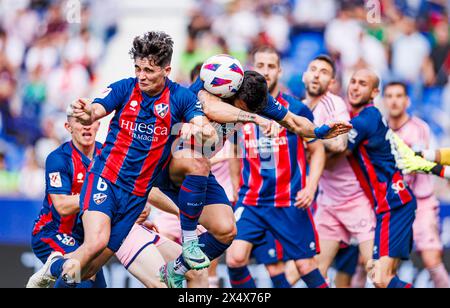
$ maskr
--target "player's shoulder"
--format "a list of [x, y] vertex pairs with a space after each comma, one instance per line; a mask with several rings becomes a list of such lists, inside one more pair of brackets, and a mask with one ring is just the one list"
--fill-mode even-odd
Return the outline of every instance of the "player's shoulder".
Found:
[[416, 127], [422, 130], [430, 131], [430, 127], [425, 121], [420, 118], [416, 116], [412, 116], [410, 120], [410, 123]]
[[176, 82], [169, 80], [168, 81], [168, 86], [172, 97], [177, 98], [191, 98], [195, 97], [195, 94], [188, 88], [183, 86]]
[[70, 161], [72, 154], [73, 149], [72, 148], [70, 142], [66, 142], [53, 151], [47, 156], [46, 163], [47, 166], [62, 165], [63, 165]]
[[326, 94], [322, 96], [320, 101], [330, 112], [334, 112], [337, 110], [339, 111], [344, 109], [347, 110], [347, 106], [343, 98], [330, 92], [327, 92]]
[[103, 148], [103, 144], [97, 141], [95, 143], [95, 147], [97, 150], [101, 150]]

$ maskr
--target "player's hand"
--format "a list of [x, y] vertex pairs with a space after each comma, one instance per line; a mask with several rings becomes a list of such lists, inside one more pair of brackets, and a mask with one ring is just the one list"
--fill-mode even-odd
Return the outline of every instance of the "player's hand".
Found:
[[193, 137], [196, 137], [202, 134], [202, 128], [196, 125], [189, 123], [184, 123], [182, 126], [180, 134], [180, 137], [185, 140], [189, 140]]
[[255, 123], [256, 124], [260, 127], [264, 135], [268, 137], [274, 138], [278, 137], [281, 130], [281, 126], [277, 123], [273, 121], [260, 116], [256, 116]]
[[92, 118], [92, 101], [88, 99], [85, 99], [81, 98], [71, 103], [71, 107], [73, 111], [73, 117], [78, 119], [82, 125], [90, 125], [94, 122]]
[[329, 132], [325, 135], [323, 139], [331, 139], [344, 134], [348, 133], [353, 127], [349, 122], [343, 121], [339, 121], [335, 122], [326, 123], [329, 128]]
[[309, 208], [312, 204], [314, 200], [316, 192], [316, 189], [311, 188], [313, 187], [306, 186], [303, 190], [299, 191], [297, 195], [296, 200], [295, 206], [300, 209], [305, 209]]
[[157, 233], [159, 233], [159, 231], [155, 224], [153, 222], [146, 220], [148, 221], [145, 221], [142, 225], [146, 228], [150, 230], [152, 230]]
[[437, 164], [433, 162], [430, 162], [419, 156], [416, 156], [416, 154], [397, 134], [393, 133], [390, 139], [391, 143], [392, 153], [394, 155], [396, 162], [398, 168], [403, 171], [404, 174], [421, 173], [431, 173], [432, 170]]

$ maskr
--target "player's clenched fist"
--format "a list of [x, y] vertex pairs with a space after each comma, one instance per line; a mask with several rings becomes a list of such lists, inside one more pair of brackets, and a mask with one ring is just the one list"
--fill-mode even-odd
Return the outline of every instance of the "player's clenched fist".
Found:
[[73, 111], [72, 116], [76, 118], [84, 125], [91, 125], [94, 121], [92, 118], [92, 101], [88, 99], [79, 99], [75, 101], [74, 100], [71, 104], [72, 110]]

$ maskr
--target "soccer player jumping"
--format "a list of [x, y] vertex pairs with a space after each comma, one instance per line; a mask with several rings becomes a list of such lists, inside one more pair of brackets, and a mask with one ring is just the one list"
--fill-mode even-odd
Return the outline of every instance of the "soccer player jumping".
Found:
[[204, 132], [210, 131], [213, 137], [215, 132], [205, 117], [195, 95], [188, 90], [169, 80], [168, 76], [171, 71], [170, 65], [173, 52], [173, 41], [167, 34], [160, 32], [151, 32], [135, 39], [130, 53], [134, 60], [136, 78], [125, 79], [112, 84], [101, 97], [92, 101], [80, 100], [72, 105], [74, 112], [73, 116], [85, 124], [90, 124], [115, 111], [117, 112], [111, 122], [109, 132], [101, 154], [93, 162], [82, 190], [80, 198], [85, 239], [83, 245], [72, 254], [70, 260], [57, 260], [52, 266], [59, 277], [55, 287], [76, 287], [79, 282], [97, 272], [102, 265], [119, 249], [121, 244], [144, 209], [150, 191], [163, 166], [170, 157], [172, 144], [177, 136], [171, 133], [174, 125], [184, 121], [201, 126], [205, 126]]

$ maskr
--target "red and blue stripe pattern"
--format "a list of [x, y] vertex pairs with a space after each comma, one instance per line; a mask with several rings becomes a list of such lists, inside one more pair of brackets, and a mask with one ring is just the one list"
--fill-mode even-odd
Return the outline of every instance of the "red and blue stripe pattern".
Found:
[[[147, 195], [161, 170], [163, 165], [167, 163], [171, 153], [171, 145], [176, 136], [170, 135], [173, 122], [172, 112], [172, 84], [168, 83], [159, 97], [151, 98], [142, 93], [136, 82], [126, 103], [115, 116], [110, 125], [110, 130], [102, 153], [94, 163], [90, 172], [97, 174], [136, 196], [143, 197]], [[163, 115], [156, 112], [158, 106], [163, 106], [167, 110]]]
[[[256, 125], [252, 124], [247, 124], [242, 130], [239, 139], [242, 152], [242, 161], [243, 169], [241, 175], [241, 180], [242, 186], [239, 194], [241, 203], [250, 206], [267, 206], [280, 208], [294, 206], [296, 195], [306, 184], [306, 157], [305, 153], [304, 140], [296, 135], [283, 129], [278, 138], [266, 138]], [[277, 99], [284, 107], [293, 109], [297, 106], [291, 106], [281, 93]]]
[[[35, 224], [33, 231], [33, 235], [37, 235], [44, 227], [48, 227], [58, 233], [65, 234], [70, 236], [74, 235], [75, 230], [78, 217], [78, 214], [66, 216], [62, 217], [54, 207], [50, 194], [47, 192], [46, 197], [44, 201], [43, 208], [39, 217]], [[86, 177], [87, 172], [90, 162], [90, 160], [79, 151], [75, 147], [72, 142], [64, 144], [55, 151], [64, 156], [66, 166], [70, 169], [69, 173], [71, 176], [71, 195], [79, 195]], [[101, 145], [97, 142], [96, 147], [95, 155], [99, 155]]]

